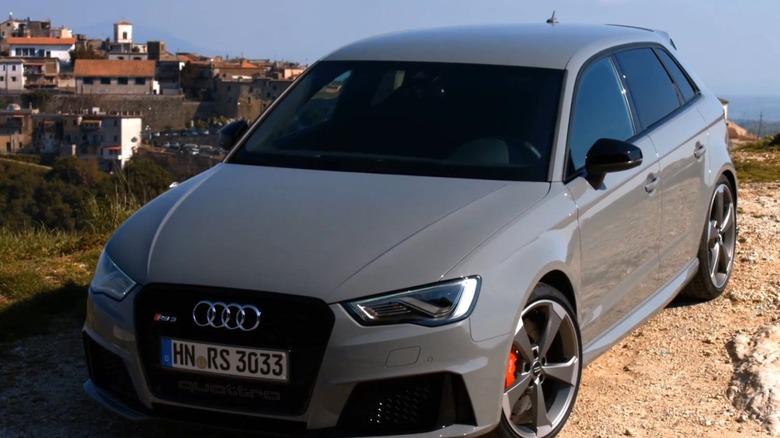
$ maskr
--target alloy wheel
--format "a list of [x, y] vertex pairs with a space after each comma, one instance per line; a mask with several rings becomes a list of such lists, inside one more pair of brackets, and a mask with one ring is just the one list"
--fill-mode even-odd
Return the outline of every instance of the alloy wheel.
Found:
[[718, 289], [722, 288], [728, 280], [731, 272], [735, 252], [736, 234], [736, 219], [734, 202], [732, 192], [727, 184], [720, 184], [715, 192], [711, 203], [707, 238], [708, 252], [708, 263], [710, 278], [714, 287]]
[[565, 307], [553, 300], [541, 299], [530, 304], [522, 313], [521, 321], [514, 337], [506, 379], [502, 405], [504, 415], [515, 434], [522, 437], [545, 437], [554, 432], [567, 418], [575, 399], [581, 373], [580, 342], [575, 320]]

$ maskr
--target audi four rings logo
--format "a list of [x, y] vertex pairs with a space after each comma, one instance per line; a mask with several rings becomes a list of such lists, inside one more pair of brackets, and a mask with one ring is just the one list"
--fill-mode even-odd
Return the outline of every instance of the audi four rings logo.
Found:
[[224, 328], [230, 330], [234, 330], [238, 329], [247, 332], [255, 329], [259, 326], [261, 314], [260, 310], [253, 305], [243, 305], [235, 303], [214, 302], [203, 300], [195, 305], [192, 315], [194, 323], [202, 327]]

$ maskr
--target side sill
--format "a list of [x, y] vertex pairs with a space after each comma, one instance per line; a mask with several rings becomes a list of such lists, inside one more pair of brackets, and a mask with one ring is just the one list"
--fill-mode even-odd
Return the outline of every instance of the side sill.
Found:
[[603, 334], [583, 347], [583, 365], [586, 366], [630, 333], [637, 327], [645, 322], [661, 310], [677, 296], [680, 290], [691, 280], [698, 270], [699, 264], [698, 258], [693, 258], [681, 271], [678, 275], [671, 280], [655, 294], [647, 299]]

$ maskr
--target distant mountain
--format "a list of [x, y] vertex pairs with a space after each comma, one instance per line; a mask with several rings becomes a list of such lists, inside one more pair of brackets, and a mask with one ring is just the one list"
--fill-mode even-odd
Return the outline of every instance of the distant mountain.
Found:
[[[171, 34], [165, 30], [141, 24], [137, 24], [133, 23], [133, 41], [138, 44], [143, 44], [149, 41], [165, 41], [167, 50], [172, 53], [181, 52], [192, 52], [208, 56], [216, 56], [222, 54], [219, 49], [213, 48], [203, 47]], [[105, 40], [107, 38], [113, 39], [113, 22], [109, 23], [101, 23], [85, 26], [81, 26], [73, 29], [74, 34], [86, 34], [88, 38]]]

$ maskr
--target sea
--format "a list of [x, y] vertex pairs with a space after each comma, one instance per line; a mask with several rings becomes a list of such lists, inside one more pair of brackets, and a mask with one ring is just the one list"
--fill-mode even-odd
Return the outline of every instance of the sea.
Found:
[[728, 117], [732, 120], [753, 120], [757, 121], [761, 119], [766, 122], [780, 122], [780, 96], [726, 96], [721, 97], [729, 101]]

